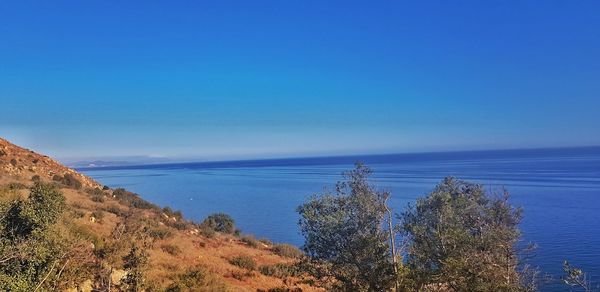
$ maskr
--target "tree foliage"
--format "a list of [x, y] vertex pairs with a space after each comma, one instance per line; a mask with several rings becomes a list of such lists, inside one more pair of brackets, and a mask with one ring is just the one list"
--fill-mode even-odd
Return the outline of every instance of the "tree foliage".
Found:
[[0, 229], [0, 290], [11, 291], [22, 291], [33, 290], [43, 285], [52, 273], [56, 272], [55, 268], [66, 254], [64, 253], [65, 245], [59, 234], [53, 232], [53, 226], [59, 219], [65, 206], [64, 197], [53, 188], [45, 185], [37, 184], [31, 190], [27, 200], [17, 199], [1, 206]]
[[231, 234], [235, 232], [235, 222], [233, 218], [227, 214], [221, 213], [217, 213], [209, 216], [200, 224], [204, 227], [207, 227], [213, 230], [218, 232]]
[[344, 174], [345, 180], [337, 183], [335, 193], [326, 193], [314, 196], [297, 209], [301, 217], [299, 223], [302, 233], [306, 240], [303, 249], [312, 260], [313, 274], [320, 279], [335, 278], [333, 289], [348, 291], [384, 291], [390, 289], [393, 283], [394, 273], [388, 241], [389, 237], [388, 232], [383, 228], [386, 212], [385, 202], [389, 194], [378, 191], [367, 182], [372, 170], [361, 164], [357, 164], [355, 169]]
[[520, 233], [517, 227], [521, 218], [521, 210], [512, 207], [508, 202], [508, 195], [496, 198], [487, 195], [481, 185], [474, 184], [446, 177], [427, 197], [419, 199], [414, 207], [410, 207], [401, 217], [404, 230], [409, 238], [409, 243], [407, 260], [416, 289], [434, 285], [442, 285], [455, 291], [521, 291], [527, 289], [518, 270], [519, 261], [516, 248]]

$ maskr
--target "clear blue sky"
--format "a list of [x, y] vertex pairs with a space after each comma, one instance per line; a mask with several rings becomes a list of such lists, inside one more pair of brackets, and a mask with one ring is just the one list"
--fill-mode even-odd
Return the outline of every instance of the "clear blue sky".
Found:
[[208, 159], [472, 149], [600, 145], [600, 1], [294, 1], [0, 1], [0, 136], [38, 151], [62, 158], [143, 155]]

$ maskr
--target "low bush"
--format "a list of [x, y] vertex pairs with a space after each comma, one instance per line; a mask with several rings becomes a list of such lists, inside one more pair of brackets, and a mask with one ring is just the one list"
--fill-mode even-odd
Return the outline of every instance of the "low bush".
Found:
[[231, 271], [231, 276], [236, 279], [240, 281], [244, 281], [247, 278], [253, 277], [256, 275], [251, 271]]
[[91, 200], [94, 202], [102, 203], [106, 200], [105, 199], [104, 195], [92, 195]]
[[182, 252], [180, 248], [174, 245], [168, 244], [165, 244], [161, 245], [161, 250], [171, 255], [176, 256], [180, 254]]
[[197, 266], [190, 269], [184, 273], [177, 276], [172, 284], [167, 287], [166, 291], [169, 292], [197, 291], [201, 292], [218, 291], [229, 291], [227, 285], [218, 278], [209, 272], [202, 266]]
[[29, 187], [22, 183], [18, 183], [14, 182], [8, 184], [7, 187], [10, 190], [17, 190], [26, 189]]
[[119, 217], [124, 217], [128, 215], [128, 212], [124, 210], [123, 210], [116, 205], [115, 204], [111, 204], [107, 206], [102, 209], [107, 212], [112, 213]]
[[164, 239], [172, 237], [172, 235], [173, 235], [171, 231], [165, 228], [153, 228], [148, 231], [149, 236], [155, 239]]
[[205, 225], [199, 224], [201, 225], [198, 225], [199, 234], [203, 236], [208, 238], [212, 238], [215, 236], [216, 232], [211, 228]]
[[294, 277], [299, 275], [299, 270], [297, 266], [293, 265], [286, 264], [280, 263], [276, 263], [278, 264], [260, 266], [259, 269], [260, 273], [264, 275], [269, 276], [280, 278]]
[[39, 175], [33, 175], [31, 179], [33, 182], [40, 182], [41, 180], [41, 179]]
[[10, 164], [14, 167], [16, 167], [17, 163], [16, 158], [15, 160], [14, 158], [10, 160]]
[[189, 225], [189, 223], [182, 220], [175, 221], [169, 220], [168, 219], [165, 223], [166, 225], [174, 228], [180, 230], [184, 230], [188, 229]]
[[122, 188], [118, 188], [113, 191], [113, 195], [120, 203], [134, 208], [143, 209], [153, 209], [160, 210], [158, 206], [151, 203], [142, 199], [137, 194], [128, 191]]
[[259, 248], [261, 244], [259, 240], [257, 240], [254, 236], [250, 235], [245, 235], [240, 238], [241, 241], [251, 247], [255, 248]]
[[256, 269], [256, 262], [253, 258], [246, 256], [240, 256], [233, 258], [228, 262], [231, 264], [247, 270], [252, 270]]
[[75, 177], [74, 175], [68, 173], [63, 176], [63, 178], [62, 182], [65, 186], [76, 189], [80, 189], [82, 186], [81, 182], [76, 178]]
[[231, 234], [235, 232], [235, 222], [232, 217], [226, 214], [222, 213], [217, 213], [209, 216], [204, 220], [201, 224], [214, 230], [218, 232]]
[[96, 222], [101, 223], [103, 218], [104, 218], [104, 213], [101, 211], [96, 211], [92, 212], [91, 216], [96, 219]]
[[272, 251], [277, 254], [284, 257], [293, 258], [299, 258], [303, 256], [303, 253], [296, 247], [290, 244], [277, 244], [273, 246]]

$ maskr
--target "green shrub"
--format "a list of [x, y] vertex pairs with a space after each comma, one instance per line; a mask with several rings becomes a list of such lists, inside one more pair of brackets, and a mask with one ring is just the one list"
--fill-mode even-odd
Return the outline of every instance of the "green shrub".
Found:
[[293, 258], [299, 258], [303, 256], [303, 253], [296, 247], [290, 244], [277, 244], [273, 246], [272, 251], [277, 254], [284, 257]]
[[246, 256], [240, 256], [233, 258], [228, 262], [231, 264], [247, 270], [252, 270], [256, 269], [256, 262], [253, 258]]
[[[54, 228], [65, 208], [65, 198], [51, 186], [36, 184], [31, 190], [27, 200], [18, 199], [8, 203], [0, 204], [0, 254], [3, 258], [0, 268], [0, 291], [32, 291], [39, 289], [46, 291], [53, 290], [49, 283], [40, 284], [47, 277], [54, 278], [58, 271], [54, 268], [55, 264], [62, 265], [66, 247], [66, 241], [61, 233], [55, 232]], [[7, 255], [17, 255], [12, 257]]]
[[286, 264], [280, 263], [272, 265], [264, 265], [259, 267], [260, 273], [264, 275], [269, 276], [280, 278], [284, 278], [297, 276], [300, 274], [297, 266], [293, 265]]
[[232, 234], [235, 230], [235, 222], [232, 217], [226, 214], [222, 213], [217, 213], [209, 216], [200, 224], [206, 226], [218, 232]]
[[151, 203], [142, 199], [136, 194], [132, 192], [127, 191], [122, 188], [118, 188], [113, 191], [113, 195], [120, 203], [134, 208], [143, 209], [150, 209], [161, 210], [158, 206]]

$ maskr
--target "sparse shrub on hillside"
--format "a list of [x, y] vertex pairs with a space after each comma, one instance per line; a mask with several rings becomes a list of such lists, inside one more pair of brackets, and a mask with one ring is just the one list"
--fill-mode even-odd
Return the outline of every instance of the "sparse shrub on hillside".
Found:
[[232, 277], [240, 281], [243, 281], [247, 279], [255, 276], [254, 272], [249, 270], [242, 271], [236, 270], [232, 270], [231, 272], [230, 270], [231, 276]]
[[254, 236], [250, 235], [245, 235], [240, 238], [240, 241], [244, 243], [253, 248], [259, 248], [261, 244]]
[[252, 270], [256, 269], [256, 261], [252, 258], [248, 256], [239, 256], [234, 258], [233, 258], [229, 261], [230, 263], [231, 264], [248, 270]]
[[230, 290], [225, 283], [201, 266], [197, 266], [190, 269], [184, 273], [177, 276], [174, 281], [166, 290], [168, 292], [190, 292], [194, 291], [201, 292], [205, 292], [220, 291], [225, 292]]
[[56, 182], [62, 182], [63, 178], [64, 177], [58, 174], [54, 174], [56, 175], [53, 175], [52, 180]]
[[24, 184], [23, 183], [19, 183], [13, 182], [8, 184], [7, 187], [10, 190], [18, 190], [27, 189], [28, 187]]
[[2, 149], [0, 149], [0, 157], [7, 155], [7, 153]]
[[122, 281], [127, 291], [142, 291], [145, 287], [145, 274], [148, 262], [148, 254], [145, 248], [141, 248], [134, 244], [131, 248], [128, 254], [123, 257], [123, 268], [127, 271], [127, 275]]
[[264, 275], [269, 276], [280, 278], [294, 277], [300, 274], [299, 268], [295, 265], [291, 264], [278, 263], [273, 265], [264, 265], [259, 267], [260, 273]]
[[216, 235], [216, 231], [208, 226], [201, 224], [197, 226], [199, 231], [199, 234], [203, 236], [208, 238], [212, 238]]
[[102, 203], [106, 200], [105, 199], [104, 195], [93, 195], [92, 194], [91, 199], [94, 202]]
[[151, 228], [148, 232], [149, 236], [155, 239], [164, 239], [172, 237], [173, 235], [171, 231], [165, 228], [157, 227], [155, 228]]
[[94, 188], [87, 188], [86, 187], [85, 192], [91, 195], [104, 195], [104, 193], [100, 188], [96, 187]]
[[109, 204], [109, 205], [103, 208], [103, 210], [107, 212], [112, 213], [119, 217], [123, 217], [127, 216], [128, 212], [118, 207], [117, 205], [113, 204]]
[[104, 212], [98, 210], [93, 212], [92, 213], [91, 215], [94, 219], [95, 217], [96, 222], [101, 223], [104, 217]]
[[183, 215], [181, 211], [179, 210], [173, 212], [173, 216], [178, 219], [183, 219]]
[[164, 244], [160, 246], [161, 250], [171, 255], [176, 256], [180, 254], [182, 252], [180, 248], [174, 245], [168, 244]]
[[104, 191], [110, 190], [110, 187], [106, 186], [105, 184], [102, 188], [103, 192]]
[[13, 159], [10, 160], [10, 164], [14, 167], [18, 166], [17, 165], [17, 160], [13, 158]]
[[299, 258], [303, 256], [303, 254], [301, 250], [300, 250], [296, 247], [290, 244], [275, 244], [272, 249], [274, 253], [275, 253], [281, 256], [291, 258]]
[[41, 179], [39, 175], [33, 175], [31, 179], [33, 182], [41, 182]]
[[214, 230], [218, 232], [232, 234], [235, 230], [235, 222], [232, 217], [226, 214], [222, 213], [217, 213], [209, 216], [204, 220], [201, 224]]
[[174, 228], [180, 230], [187, 230], [190, 226], [191, 225], [187, 222], [182, 220], [173, 221], [171, 220], [167, 220], [165, 223], [166, 225]]
[[73, 175], [69, 173], [68, 173], [63, 176], [63, 178], [62, 182], [65, 186], [76, 189], [80, 189], [82, 186], [81, 182]]
[[118, 188], [113, 191], [113, 195], [119, 202], [123, 204], [134, 208], [143, 209], [150, 209], [161, 210], [158, 206], [151, 203], [142, 199], [136, 194], [132, 192], [127, 191], [122, 188]]

